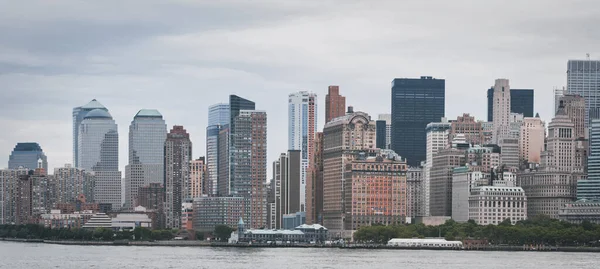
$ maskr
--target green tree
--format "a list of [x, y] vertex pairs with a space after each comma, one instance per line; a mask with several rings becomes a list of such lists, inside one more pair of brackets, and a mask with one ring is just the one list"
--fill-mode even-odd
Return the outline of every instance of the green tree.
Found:
[[226, 225], [217, 225], [214, 230], [214, 234], [220, 241], [225, 242], [230, 238], [231, 234], [231, 233], [235, 230], [230, 227]]

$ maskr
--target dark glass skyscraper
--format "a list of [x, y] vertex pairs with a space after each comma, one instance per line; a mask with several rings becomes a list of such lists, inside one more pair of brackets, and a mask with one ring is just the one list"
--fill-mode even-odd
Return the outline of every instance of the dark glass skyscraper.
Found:
[[[511, 113], [519, 113], [524, 115], [524, 117], [534, 117], [534, 89], [510, 89], [511, 101]], [[488, 122], [493, 122], [493, 88], [489, 88], [487, 92], [488, 106]]]
[[392, 85], [392, 123], [391, 148], [397, 153], [407, 159], [407, 163], [411, 166], [417, 166], [426, 159], [426, 127], [428, 123], [437, 122], [445, 115], [445, 80], [422, 76], [420, 79], [398, 78], [393, 80]]
[[47, 158], [42, 149], [38, 143], [18, 143], [13, 150], [9, 158], [8, 169], [17, 169], [21, 166], [28, 169], [35, 170], [38, 166], [38, 160], [41, 160], [41, 165], [47, 172]]
[[387, 124], [385, 120], [377, 120], [376, 123], [376, 147], [380, 149], [385, 149], [387, 148], [386, 141], [386, 134]]

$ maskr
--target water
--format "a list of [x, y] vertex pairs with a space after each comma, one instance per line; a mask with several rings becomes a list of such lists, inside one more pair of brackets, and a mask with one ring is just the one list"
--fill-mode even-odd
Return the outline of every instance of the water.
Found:
[[156, 247], [98, 246], [72, 246], [8, 242], [0, 242], [0, 268], [32, 268], [36, 269], [55, 268], [75, 269], [84, 268], [232, 268], [338, 268], [348, 269], [357, 268], [363, 269], [372, 268], [400, 268], [404, 269], [415, 268], [511, 268], [545, 269], [556, 268], [600, 268], [600, 254], [592, 253], [494, 252], [436, 251], [406, 250], [357, 250], [335, 249], [282, 249], [232, 248]]

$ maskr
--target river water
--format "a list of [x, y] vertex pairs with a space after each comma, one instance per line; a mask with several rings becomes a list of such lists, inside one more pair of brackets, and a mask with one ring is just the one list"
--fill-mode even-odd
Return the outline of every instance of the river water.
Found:
[[545, 269], [556, 268], [584, 268], [595, 269], [600, 268], [600, 254], [594, 253], [502, 252], [401, 250], [373, 250], [268, 248], [264, 249], [252, 248], [171, 247], [88, 246], [72, 246], [31, 243], [0, 242], [0, 268], [31, 268], [35, 269], [56, 268], [74, 269], [85, 268], [249, 268], [341, 268], [345, 269], [358, 268], [362, 269], [377, 268], [400, 268], [404, 269], [419, 268], [478, 268], [511, 268]]

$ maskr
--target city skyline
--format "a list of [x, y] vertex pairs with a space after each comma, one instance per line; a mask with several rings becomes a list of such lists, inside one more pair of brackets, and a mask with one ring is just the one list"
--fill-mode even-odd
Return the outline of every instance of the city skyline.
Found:
[[[365, 3], [343, 4], [332, 2], [303, 5], [296, 3], [271, 3], [268, 9], [263, 1], [254, 1], [243, 7], [265, 14], [260, 19], [243, 17], [227, 25], [213, 25], [215, 32], [205, 30], [205, 14], [218, 10], [225, 16], [239, 13], [231, 3], [215, 3], [211, 9], [202, 4], [178, 5], [164, 11], [160, 18], [153, 15], [157, 7], [141, 6], [134, 16], [124, 9], [110, 15], [77, 16], [59, 11], [51, 17], [43, 14], [33, 13], [17, 18], [5, 8], [0, 19], [10, 21], [7, 25], [26, 25], [31, 31], [25, 32], [14, 26], [5, 29], [8, 39], [1, 51], [12, 57], [0, 59], [3, 74], [0, 81], [10, 93], [2, 100], [10, 105], [1, 108], [0, 124], [16, 131], [4, 136], [0, 143], [0, 167], [6, 167], [9, 152], [17, 142], [38, 142], [48, 156], [50, 168], [61, 167], [72, 160], [70, 108], [95, 98], [108, 107], [120, 128], [119, 170], [123, 171], [127, 160], [127, 129], [132, 115], [141, 108], [156, 108], [164, 114], [168, 125], [185, 125], [194, 141], [194, 159], [205, 154], [206, 108], [211, 104], [221, 102], [230, 94], [238, 94], [255, 101], [270, 115], [268, 125], [271, 130], [286, 123], [285, 100], [290, 92], [308, 90], [325, 97], [327, 85], [339, 85], [349, 105], [373, 115], [389, 112], [389, 83], [395, 77], [413, 77], [428, 75], [446, 80], [446, 117], [453, 119], [465, 112], [482, 120], [486, 117], [485, 90], [495, 78], [505, 77], [511, 80], [511, 84], [536, 89], [536, 111], [546, 123], [553, 117], [549, 104], [553, 98], [552, 88], [566, 86], [566, 60], [585, 59], [585, 53], [590, 52], [593, 59], [598, 59], [595, 37], [583, 31], [596, 24], [593, 5], [582, 11], [568, 4], [538, 5], [534, 2], [508, 10], [506, 16], [518, 18], [513, 24], [495, 25], [487, 20], [499, 2], [473, 6], [480, 12], [463, 13], [460, 7], [441, 2], [437, 4], [450, 23], [440, 24], [425, 18], [417, 3], [409, 3], [401, 9], [412, 10], [401, 17], [389, 10], [397, 10], [396, 4], [386, 3], [366, 8]], [[285, 149], [287, 138], [271, 136], [268, 142], [268, 160], [272, 161]], [[100, 41], [117, 36], [128, 36], [111, 42], [83, 42], [78, 34], [81, 27]], [[60, 38], [47, 39], [47, 27], [61, 30]], [[179, 20], [165, 20], [163, 16], [193, 19], [181, 30]], [[529, 17], [517, 16], [535, 5], [540, 14]], [[117, 25], [98, 25], [115, 18], [122, 19]], [[394, 36], [390, 29], [405, 29], [405, 35]], [[323, 30], [328, 38], [310, 34], [315, 29]], [[70, 8], [86, 10], [91, 7], [81, 3]], [[323, 128], [324, 115], [319, 113], [319, 129]], [[319, 43], [323, 50], [303, 45]], [[431, 16], [440, 15], [438, 9], [426, 12]], [[503, 42], [493, 42], [496, 36], [504, 36]], [[41, 42], [30, 42], [43, 38], [45, 46], [36, 46]], [[291, 37], [274, 40], [266, 36]], [[324, 98], [320, 98], [318, 106], [324, 108]], [[398, 65], [398, 62], [413, 62], [418, 64]], [[326, 16], [333, 12], [348, 16]], [[347, 27], [355, 27], [356, 31], [343, 31]], [[299, 36], [287, 36], [293, 32], [302, 32]], [[24, 3], [11, 3], [16, 9]], [[250, 43], [255, 38], [262, 41], [258, 44]], [[339, 51], [341, 43], [349, 49]], [[462, 103], [473, 104], [467, 110]], [[366, 91], [373, 98], [363, 98]], [[60, 44], [70, 43], [67, 50]], [[55, 6], [69, 10], [57, 2]], [[483, 23], [472, 25], [473, 19]], [[63, 27], [66, 21], [73, 28]], [[55, 59], [70, 59], [62, 63]], [[328, 27], [321, 29], [325, 20]]]

